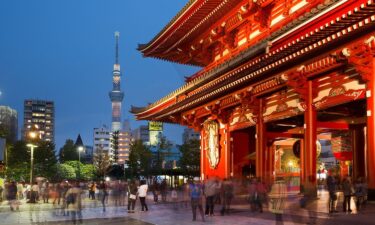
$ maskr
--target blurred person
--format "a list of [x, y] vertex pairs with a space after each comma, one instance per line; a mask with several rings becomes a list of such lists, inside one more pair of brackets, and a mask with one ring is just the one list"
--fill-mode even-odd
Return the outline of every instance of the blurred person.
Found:
[[7, 192], [6, 190], [6, 195], [11, 211], [14, 211], [15, 209], [19, 210], [19, 207], [17, 201], [17, 186], [15, 182], [16, 181], [13, 181], [6, 185]]
[[255, 205], [258, 209], [260, 213], [263, 213], [263, 205], [266, 200], [267, 190], [267, 188], [264, 182], [261, 181], [259, 177], [257, 181], [256, 191], [257, 195], [255, 203]]
[[120, 198], [120, 181], [115, 181], [113, 184], [112, 189], [112, 193], [114, 204], [117, 208], [119, 206]]
[[178, 202], [178, 194], [176, 188], [173, 188], [171, 192], [171, 199], [173, 203], [173, 207], [174, 209], [178, 209], [178, 204], [177, 206]]
[[49, 203], [49, 198], [50, 186], [48, 181], [46, 182], [44, 182], [43, 185], [43, 189], [42, 194], [44, 204], [45, 203]]
[[136, 184], [134, 180], [132, 180], [128, 185], [128, 213], [134, 213], [134, 210], [137, 197], [137, 193], [138, 189]]
[[91, 182], [91, 184], [89, 186], [89, 199], [95, 200], [96, 187], [96, 183], [95, 182]]
[[121, 181], [119, 185], [119, 202], [120, 206], [125, 206], [125, 204], [126, 200], [125, 200], [127, 193], [127, 182], [123, 181]]
[[82, 224], [82, 201], [81, 197], [82, 191], [80, 187], [79, 182], [75, 182], [68, 190], [66, 194], [66, 198], [67, 204], [68, 205], [67, 210], [70, 211], [71, 215], [72, 222], [73, 224], [77, 224], [77, 218], [80, 224]]
[[20, 183], [17, 183], [17, 198], [18, 200], [22, 200], [24, 197], [24, 190], [25, 192], [24, 188], [24, 184], [22, 182], [18, 182]]
[[329, 209], [329, 213], [338, 212], [336, 209], [337, 193], [336, 195], [337, 189], [337, 181], [335, 177], [333, 172], [330, 169], [328, 172], [328, 176], [326, 181], [327, 185], [327, 189], [329, 193], [329, 203], [328, 201]]
[[162, 199], [162, 202], [166, 202], [167, 200], [167, 184], [166, 179], [164, 179], [161, 184], [160, 186], [160, 190]]
[[257, 196], [258, 194], [256, 189], [257, 187], [257, 182], [256, 178], [252, 178], [248, 187], [249, 200], [250, 204], [251, 211], [255, 211], [255, 207], [256, 208], [255, 204], [257, 200]]
[[216, 193], [216, 183], [214, 179], [207, 179], [203, 186], [204, 194], [204, 195], [206, 199], [205, 215], [208, 216], [213, 216], [214, 212], [214, 197]]
[[222, 183], [217, 177], [215, 180], [216, 185], [216, 189], [215, 193], [216, 193], [214, 197], [214, 204], [219, 204], [220, 206], [221, 202], [221, 189]]
[[3, 200], [3, 189], [4, 191], [3, 186], [0, 185], [0, 202], [4, 201]]
[[159, 186], [156, 179], [155, 179], [152, 186], [152, 191], [155, 204], [156, 203], [158, 203], [159, 187]]
[[190, 197], [190, 195], [189, 184], [185, 182], [182, 186], [182, 196], [181, 205], [186, 208], [187, 208], [189, 203]]
[[223, 217], [225, 214], [229, 214], [230, 210], [231, 201], [232, 201], [234, 194], [234, 189], [232, 181], [229, 179], [224, 179], [223, 183], [222, 184], [222, 190], [221, 190], [223, 198], [222, 201], [222, 208], [220, 212]]
[[107, 182], [101, 181], [99, 185], [99, 193], [101, 204], [102, 202], [103, 212], [107, 211], [106, 210], [106, 206], [105, 205], [107, 201], [108, 197], [108, 185], [105, 183]]
[[29, 199], [28, 203], [37, 203], [37, 199], [39, 194], [39, 187], [37, 182], [33, 182], [35, 183], [31, 186], [30, 193], [30, 201]]
[[269, 195], [270, 202], [269, 207], [270, 207], [270, 211], [275, 214], [276, 224], [283, 224], [283, 219], [282, 217], [285, 203], [287, 194], [287, 187], [285, 182], [283, 178], [281, 177], [277, 177], [276, 180], [272, 186]]
[[142, 209], [140, 210], [145, 211], [143, 210], [148, 211], [148, 208], [146, 202], [147, 193], [148, 189], [148, 185], [147, 185], [145, 180], [141, 180], [140, 183], [140, 185], [138, 189], [138, 194], [141, 204]]
[[362, 204], [364, 200], [364, 186], [362, 177], [358, 177], [354, 185], [355, 194], [354, 192], [354, 194], [356, 198], [356, 208], [358, 212], [362, 207]]
[[193, 216], [193, 221], [196, 221], [196, 211], [198, 207], [199, 209], [203, 223], [205, 221], [204, 216], [202, 204], [203, 190], [203, 188], [200, 182], [200, 181], [199, 177], [195, 177], [193, 183], [189, 185], [191, 186], [189, 188], [190, 192], [191, 204]]
[[348, 176], [343, 180], [342, 187], [344, 196], [343, 207], [343, 212], [352, 212], [351, 207], [351, 197], [353, 193], [353, 187], [349, 176]]

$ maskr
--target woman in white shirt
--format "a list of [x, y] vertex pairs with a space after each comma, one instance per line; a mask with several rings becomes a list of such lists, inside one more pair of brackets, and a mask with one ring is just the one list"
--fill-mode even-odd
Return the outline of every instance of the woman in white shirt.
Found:
[[148, 185], [147, 185], [145, 180], [141, 180], [140, 184], [141, 184], [138, 189], [138, 195], [141, 203], [142, 209], [143, 212], [145, 208], [146, 211], [148, 211], [148, 208], [146, 203], [146, 199], [148, 187]]

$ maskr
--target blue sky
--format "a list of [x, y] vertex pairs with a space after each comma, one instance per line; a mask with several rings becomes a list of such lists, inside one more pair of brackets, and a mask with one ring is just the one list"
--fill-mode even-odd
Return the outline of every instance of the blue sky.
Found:
[[[111, 105], [108, 94], [112, 87], [112, 69], [114, 61], [114, 31], [120, 31], [120, 60], [122, 75], [122, 89], [125, 93], [122, 111], [122, 119], [130, 118], [132, 129], [147, 122], [136, 122], [129, 111], [131, 105], [142, 106], [159, 99], [183, 84], [185, 76], [193, 74], [197, 69], [149, 58], [143, 58], [136, 48], [139, 43], [146, 43], [154, 37], [187, 2], [186, 0], [133, 1], [128, 0], [0, 0], [0, 79], [0, 105], [7, 105], [17, 110], [19, 114], [19, 127], [23, 126], [23, 99], [31, 98], [51, 100], [55, 102], [56, 112], [55, 120], [56, 150], [60, 148], [68, 138], [75, 139], [80, 132], [85, 144], [92, 144], [92, 129], [103, 124], [109, 125], [111, 120]], [[183, 128], [167, 124], [165, 128], [165, 135], [170, 139], [181, 144], [181, 135]]]

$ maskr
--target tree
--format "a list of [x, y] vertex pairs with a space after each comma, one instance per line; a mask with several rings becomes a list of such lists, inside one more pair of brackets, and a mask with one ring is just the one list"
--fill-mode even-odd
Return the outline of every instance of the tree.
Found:
[[50, 179], [54, 177], [55, 177], [56, 172], [56, 168], [55, 166], [57, 162], [57, 159], [55, 153], [55, 147], [54, 143], [47, 141], [39, 141], [37, 144], [38, 148], [34, 149], [34, 172], [36, 177], [39, 176], [44, 177]]
[[181, 167], [182, 170], [185, 175], [195, 175], [199, 174], [200, 168], [200, 140], [191, 140], [186, 143], [180, 146], [180, 151], [182, 155], [180, 159], [180, 163]]
[[67, 139], [64, 146], [60, 149], [59, 155], [59, 159], [60, 163], [65, 163], [63, 162], [77, 160], [79, 159], [78, 151], [75, 146], [74, 143], [74, 141], [70, 139]]
[[160, 139], [160, 143], [159, 141], [156, 151], [156, 152], [153, 156], [153, 167], [152, 169], [159, 175], [161, 175], [162, 171], [163, 167], [164, 169], [163, 162], [171, 155], [171, 151], [172, 145], [166, 138], [167, 137], [162, 136]]
[[137, 140], [133, 142], [132, 142], [130, 146], [129, 165], [130, 172], [132, 176], [136, 176], [143, 175], [148, 176], [150, 171], [150, 166], [151, 162], [152, 154], [149, 148], [150, 147], [145, 146], [141, 140]]
[[22, 141], [18, 141], [8, 148], [7, 155], [7, 168], [6, 173], [8, 178], [11, 179], [19, 181], [24, 180], [28, 180], [30, 175], [30, 161], [31, 159], [29, 150], [26, 145], [26, 142]]
[[83, 164], [83, 166], [81, 168], [81, 179], [87, 181], [93, 180], [95, 176], [95, 168], [93, 164]]
[[97, 153], [94, 154], [94, 166], [96, 171], [96, 175], [100, 178], [103, 178], [109, 171], [110, 166], [111, 164], [109, 155], [103, 150], [102, 146], [99, 146]]
[[114, 162], [112, 163], [117, 163], [119, 158], [118, 156], [119, 154], [119, 131], [116, 131], [112, 133], [111, 143], [111, 147], [113, 155], [112, 161]]
[[58, 180], [67, 179], [69, 180], [74, 179], [76, 178], [76, 174], [74, 168], [72, 166], [65, 164], [56, 164], [56, 179]]
[[8, 165], [6, 166], [13, 168], [23, 163], [30, 163], [30, 158], [31, 160], [29, 148], [26, 146], [26, 142], [22, 141], [16, 141], [13, 146], [11, 146], [8, 150], [7, 163]]

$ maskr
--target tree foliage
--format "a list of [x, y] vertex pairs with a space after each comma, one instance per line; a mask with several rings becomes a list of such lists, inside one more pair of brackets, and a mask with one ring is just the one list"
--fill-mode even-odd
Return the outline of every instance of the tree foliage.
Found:
[[81, 168], [81, 179], [87, 181], [93, 180], [95, 177], [95, 172], [96, 172], [95, 168], [93, 164], [83, 164], [83, 166]]
[[141, 140], [137, 140], [133, 142], [132, 142], [130, 146], [129, 165], [129, 171], [132, 176], [136, 176], [143, 175], [148, 176], [150, 171], [150, 166], [151, 162], [152, 154], [149, 148], [150, 147], [145, 146]]
[[57, 173], [56, 174], [57, 180], [58, 180], [69, 179], [67, 180], [75, 179], [76, 177], [76, 175], [75, 171], [73, 167], [67, 164], [56, 164], [56, 169]]
[[60, 163], [63, 163], [67, 161], [72, 161], [77, 160], [79, 159], [78, 150], [77, 151], [75, 144], [74, 146], [74, 141], [70, 139], [67, 139], [63, 147], [61, 149], [60, 147], [59, 158]]
[[7, 166], [10, 168], [14, 168], [18, 166], [23, 163], [30, 164], [30, 158], [31, 160], [30, 153], [30, 149], [26, 146], [26, 142], [22, 141], [16, 141], [12, 147], [11, 145], [9, 149], [8, 147]]
[[109, 172], [110, 164], [111, 166], [110, 158], [107, 152], [104, 152], [103, 148], [100, 146], [97, 151], [94, 155], [94, 166], [96, 171], [96, 175], [100, 178], [102, 178]]
[[56, 173], [56, 168], [55, 166], [57, 162], [57, 159], [55, 153], [55, 147], [54, 143], [47, 141], [39, 141], [36, 146], [39, 146], [34, 149], [34, 171], [35, 177], [40, 176], [40, 177], [44, 177], [50, 179], [54, 177]]
[[194, 174], [198, 172], [199, 174], [200, 166], [200, 140], [191, 140], [186, 143], [180, 146], [180, 151], [182, 155], [180, 161], [181, 168], [183, 172], [185, 175], [189, 175]]

